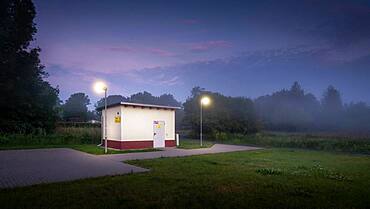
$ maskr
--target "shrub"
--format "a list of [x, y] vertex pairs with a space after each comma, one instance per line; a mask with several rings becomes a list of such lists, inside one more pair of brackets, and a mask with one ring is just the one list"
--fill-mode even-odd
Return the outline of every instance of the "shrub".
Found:
[[53, 134], [4, 134], [0, 135], [0, 146], [6, 147], [4, 146], [37, 145], [52, 145], [75, 144], [96, 144], [100, 143], [101, 135], [100, 128], [94, 127], [58, 127]]
[[283, 172], [279, 169], [269, 168], [260, 168], [262, 169], [258, 169], [257, 168], [256, 173], [258, 173], [262, 175], [281, 175], [282, 173]]

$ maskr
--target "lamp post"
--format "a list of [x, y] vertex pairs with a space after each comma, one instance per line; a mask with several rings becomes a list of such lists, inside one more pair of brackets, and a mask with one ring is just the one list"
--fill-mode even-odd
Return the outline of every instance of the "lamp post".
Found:
[[[104, 142], [105, 148], [105, 152], [106, 154], [108, 150], [107, 141], [107, 85], [105, 83], [101, 82], [96, 82], [94, 85], [94, 89], [96, 93], [100, 94], [100, 93], [104, 92], [104, 120], [103, 118], [104, 126], [104, 138], [105, 144]], [[104, 141], [101, 141], [101, 145], [103, 142]]]
[[202, 128], [203, 124], [203, 105], [205, 105], [205, 106], [209, 104], [210, 103], [210, 99], [207, 97], [205, 96], [201, 98], [200, 103], [200, 145], [202, 148], [203, 144], [203, 126]]

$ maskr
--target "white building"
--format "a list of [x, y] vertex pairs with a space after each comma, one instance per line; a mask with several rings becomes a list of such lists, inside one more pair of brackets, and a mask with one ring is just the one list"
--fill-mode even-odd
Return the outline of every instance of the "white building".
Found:
[[[122, 102], [116, 104], [108, 105], [107, 110], [107, 144], [109, 148], [120, 149], [131, 149], [154, 148], [171, 147], [176, 146], [175, 135], [175, 110], [180, 108], [179, 107], [175, 107], [155, 105], [132, 103]], [[104, 106], [97, 109], [102, 111], [102, 136], [104, 140], [104, 127], [105, 123], [104, 118], [105, 115]]]

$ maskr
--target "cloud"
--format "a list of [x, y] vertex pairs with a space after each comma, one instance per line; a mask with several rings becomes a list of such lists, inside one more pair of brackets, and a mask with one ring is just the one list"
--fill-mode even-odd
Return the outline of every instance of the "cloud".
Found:
[[214, 41], [210, 41], [198, 43], [194, 43], [190, 45], [190, 51], [193, 52], [205, 52], [210, 51], [215, 49], [224, 48], [228, 48], [232, 47], [231, 42], [226, 41], [222, 40], [216, 40]]
[[118, 46], [120, 47], [112, 47], [106, 48], [110, 51], [114, 52], [131, 53], [149, 53], [155, 55], [163, 56], [166, 57], [175, 56], [175, 53], [170, 52], [170, 51], [155, 47], [151, 48], [145, 48], [141, 47], [137, 48], [122, 46]]
[[[137, 69], [147, 68], [166, 65], [175, 63], [178, 59], [175, 53], [159, 47], [153, 46], [135, 46], [108, 44], [103, 43], [101, 44], [96, 44], [76, 43], [70, 42], [72, 43], [56, 43], [52, 45], [44, 47], [41, 53], [41, 59], [43, 60], [43, 64], [47, 67], [49, 66], [58, 65], [65, 69], [81, 70], [88, 71], [92, 73], [107, 73], [128, 72]], [[165, 57], [168, 59], [161, 59], [161, 57]]]
[[153, 86], [172, 86], [182, 84], [182, 82], [179, 75], [174, 75], [165, 67], [156, 67], [154, 68], [148, 68], [134, 71], [126, 74], [125, 76], [129, 77], [131, 81], [134, 81], [135, 83]]
[[175, 56], [176, 54], [166, 50], [158, 48], [149, 48], [146, 50], [150, 53], [161, 56], [168, 57]]
[[327, 50], [323, 50], [323, 52], [320, 57], [322, 61], [323, 59], [326, 63], [337, 64], [337, 65], [355, 61], [366, 57], [370, 57], [370, 38], [368, 39], [359, 40], [357, 41], [347, 45], [333, 46], [329, 47]]
[[161, 75], [151, 80], [150, 82], [158, 85], [167, 86], [171, 86], [176, 85], [181, 83], [180, 80], [179, 76], [166, 76], [163, 74], [161, 74]]
[[127, 53], [136, 52], [137, 50], [130, 47], [120, 46], [122, 47], [112, 47], [108, 48], [109, 51], [118, 52], [123, 52]]

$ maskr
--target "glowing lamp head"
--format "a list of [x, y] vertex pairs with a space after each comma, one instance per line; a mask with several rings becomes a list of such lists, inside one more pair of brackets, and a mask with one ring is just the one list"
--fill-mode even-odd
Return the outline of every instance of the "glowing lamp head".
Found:
[[211, 101], [210, 100], [208, 97], [202, 97], [201, 100], [201, 105], [209, 105]]
[[107, 89], [107, 85], [103, 82], [99, 81], [95, 83], [94, 84], [94, 91], [99, 94], [104, 93]]

